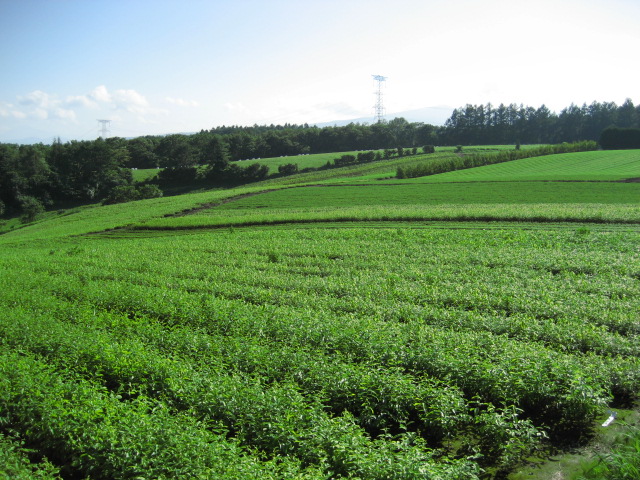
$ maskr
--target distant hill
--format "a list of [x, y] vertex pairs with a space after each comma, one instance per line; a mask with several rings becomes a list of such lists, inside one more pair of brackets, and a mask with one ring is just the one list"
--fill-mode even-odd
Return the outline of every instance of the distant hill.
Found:
[[[445, 121], [451, 116], [454, 108], [446, 106], [435, 106], [397, 112], [385, 114], [387, 121], [397, 117], [405, 118], [408, 122], [420, 122], [435, 125], [444, 125]], [[318, 123], [314, 124], [319, 127], [332, 126], [344, 126], [350, 123], [375, 123], [374, 114], [370, 116], [350, 119]]]

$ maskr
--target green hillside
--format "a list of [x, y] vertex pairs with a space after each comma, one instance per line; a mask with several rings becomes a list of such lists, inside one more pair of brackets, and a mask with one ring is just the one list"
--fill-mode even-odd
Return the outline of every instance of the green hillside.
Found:
[[[324, 166], [327, 162], [331, 162], [343, 155], [357, 155], [359, 151], [346, 151], [341, 152], [310, 154], [264, 158], [247, 159], [240, 161], [241, 165], [245, 166], [257, 163], [268, 166], [270, 173], [277, 173], [279, 165], [292, 164], [297, 164], [300, 170], [307, 168], [316, 168]], [[492, 145], [488, 146], [477, 146], [465, 147], [464, 151], [469, 154], [476, 153], [490, 153], [504, 150], [513, 149], [514, 145]], [[442, 154], [453, 154], [457, 147], [437, 147], [436, 152]], [[523, 145], [522, 150], [531, 149], [537, 147], [537, 145]], [[384, 150], [376, 150], [382, 153]]]
[[[507, 181], [613, 181], [640, 177], [640, 150], [626, 150], [610, 151], [593, 151], [576, 154], [571, 153], [536, 157], [471, 169], [445, 173], [429, 177], [428, 181], [433, 182]], [[420, 181], [418, 178], [412, 181]]]
[[[633, 182], [623, 182], [618, 180], [632, 177], [640, 171], [640, 154], [636, 151], [587, 152], [539, 157], [407, 180], [388, 179], [377, 180], [369, 175], [368, 164], [341, 172], [333, 171], [333, 177], [318, 184], [307, 184], [291, 188], [270, 188], [247, 195], [239, 195], [231, 201], [215, 203], [206, 208], [198, 209], [191, 215], [151, 219], [139, 228], [178, 228], [297, 222], [346, 221], [497, 220], [576, 221], [637, 223], [640, 216], [640, 184]], [[539, 172], [536, 182], [530, 173], [535, 170], [550, 172], [545, 180]]]
[[[58, 212], [0, 235], [0, 457], [25, 476], [104, 479], [129, 478], [303, 479], [350, 478], [438, 479], [571, 478], [595, 450], [608, 448], [638, 422], [637, 404], [640, 387], [640, 257], [640, 183], [618, 181], [637, 176], [640, 151], [579, 153], [527, 159], [411, 180], [390, 179], [397, 165], [417, 160], [406, 158], [285, 177], [250, 186]], [[601, 427], [611, 409], [619, 415], [611, 427]], [[574, 458], [571, 463], [547, 461], [551, 451], [556, 459]]]

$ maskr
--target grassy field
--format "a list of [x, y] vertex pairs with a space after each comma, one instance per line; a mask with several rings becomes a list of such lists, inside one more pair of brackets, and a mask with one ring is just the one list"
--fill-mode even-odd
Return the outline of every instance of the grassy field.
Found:
[[[270, 173], [278, 173], [278, 166], [286, 164], [297, 164], [300, 170], [307, 168], [316, 168], [324, 166], [328, 162], [332, 162], [343, 155], [357, 155], [359, 151], [348, 151], [344, 152], [338, 152], [277, 157], [257, 159], [247, 159], [240, 161], [240, 165], [247, 166], [255, 163], [259, 163], [268, 166]], [[487, 153], [516, 148], [512, 145], [500, 145], [498, 146], [480, 146], [463, 147], [464, 153]], [[454, 147], [437, 147], [435, 152], [442, 153], [453, 153], [458, 148]], [[534, 148], [538, 145], [523, 145], [522, 149]], [[422, 148], [417, 149], [422, 153]], [[382, 153], [384, 150], [378, 150]]]
[[245, 167], [254, 163], [258, 163], [269, 167], [269, 173], [277, 173], [279, 165], [292, 164], [297, 164], [299, 169], [310, 168], [317, 168], [325, 165], [328, 161], [332, 163], [334, 159], [346, 154], [357, 155], [358, 151], [350, 151], [346, 152], [312, 154], [289, 156], [240, 160], [238, 164]]
[[[611, 448], [627, 430], [622, 423], [638, 425], [636, 405], [640, 388], [640, 256], [640, 184], [617, 181], [640, 176], [640, 151], [579, 153], [536, 158], [411, 180], [381, 179], [399, 160], [325, 171], [318, 186], [309, 186], [309, 173], [242, 188], [206, 192], [107, 206], [91, 206], [57, 214], [0, 235], [0, 464], [0, 473], [13, 478], [112, 478], [419, 479], [577, 478], [583, 462], [594, 461], [594, 443]], [[600, 427], [611, 409], [619, 414], [612, 427]]]
[[490, 182], [442, 184], [444, 183], [422, 184], [404, 182], [396, 185], [333, 185], [272, 191], [264, 194], [244, 198], [225, 204], [221, 209], [289, 208], [358, 206], [387, 205], [498, 204], [569, 203], [590, 203], [613, 204], [637, 203], [640, 199], [637, 185], [630, 183], [596, 182], [587, 184], [579, 182], [522, 182], [500, 185]]
[[139, 169], [135, 168], [137, 169], [132, 169], [132, 173], [134, 182], [139, 183], [137, 182], [142, 182], [150, 179], [159, 173], [160, 169], [156, 169], [152, 168], [148, 169]]
[[[579, 155], [569, 154], [563, 154], [529, 158], [500, 164], [490, 165], [480, 169], [459, 170], [429, 177], [427, 181], [436, 182], [513, 181], [613, 181], [636, 178], [640, 177], [639, 155], [638, 151], [599, 151], [583, 152]], [[412, 179], [416, 182], [424, 181], [424, 179]]]

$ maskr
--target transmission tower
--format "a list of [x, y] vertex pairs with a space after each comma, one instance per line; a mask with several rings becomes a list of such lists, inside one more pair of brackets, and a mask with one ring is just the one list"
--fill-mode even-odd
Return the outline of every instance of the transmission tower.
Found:
[[109, 125], [111, 121], [107, 119], [99, 119], [97, 120], [101, 125], [101, 126], [99, 130], [100, 138], [101, 138], [105, 139], [108, 133], [110, 133], [109, 129]]
[[377, 85], [376, 91], [374, 93], [376, 96], [376, 104], [374, 105], [375, 115], [375, 119], [377, 123], [384, 122], [384, 108], [382, 98], [382, 85], [385, 80], [386, 82], [386, 77], [379, 75], [373, 75], [373, 79], [376, 81]]

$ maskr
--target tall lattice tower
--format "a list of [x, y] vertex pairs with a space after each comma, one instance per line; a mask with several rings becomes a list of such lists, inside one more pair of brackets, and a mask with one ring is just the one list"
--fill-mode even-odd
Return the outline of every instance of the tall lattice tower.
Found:
[[375, 117], [375, 122], [379, 123], [384, 121], [384, 109], [382, 97], [383, 94], [382, 91], [383, 82], [388, 78], [380, 75], [373, 75], [373, 78], [376, 83], [376, 90], [374, 93], [376, 96], [376, 104], [374, 105]]
[[111, 121], [106, 119], [100, 119], [98, 120], [97, 120], [101, 125], [99, 132], [100, 136], [100, 138], [105, 139], [107, 135], [110, 131], [109, 130], [109, 125]]

